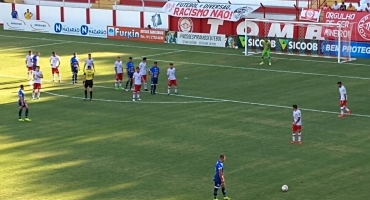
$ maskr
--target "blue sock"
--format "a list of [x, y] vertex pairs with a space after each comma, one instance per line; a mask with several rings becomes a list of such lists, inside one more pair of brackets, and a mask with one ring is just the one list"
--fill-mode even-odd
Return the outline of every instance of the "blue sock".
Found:
[[222, 192], [224, 196], [225, 198], [226, 196], [226, 188], [222, 188]]
[[218, 188], [214, 188], [214, 199], [218, 198], [217, 197]]
[[22, 115], [22, 110], [24, 109], [19, 109], [19, 119], [21, 119]]
[[27, 108], [25, 112], [25, 116], [27, 119], [28, 115], [29, 109]]

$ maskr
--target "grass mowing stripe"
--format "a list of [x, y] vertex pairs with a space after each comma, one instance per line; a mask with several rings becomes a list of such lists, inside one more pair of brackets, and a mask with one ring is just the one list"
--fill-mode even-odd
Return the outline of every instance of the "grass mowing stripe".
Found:
[[[163, 48], [145, 47], [141, 46], [123, 45], [99, 43], [84, 42], [78, 41], [69, 41], [70, 42], [82, 44], [87, 44], [92, 45], [90, 44], [97, 45], [107, 46], [126, 47], [135, 48], [150, 49], [157, 50], [180, 51], [192, 53], [201, 53], [206, 54], [221, 55], [245, 57], [247, 57], [243, 54], [235, 54], [219, 53], [215, 52], [199, 51], [189, 50], [173, 49]], [[313, 60], [306, 59], [308, 60], [303, 59], [289, 58], [274, 58], [276, 59], [294, 61], [306, 62], [321, 63], [328, 63], [332, 64], [336, 62], [334, 60], [333, 58], [333, 62], [329, 61]], [[59, 40], [44, 38], [38, 38], [24, 37], [16, 36], [0, 35], [0, 37], [16, 38], [21, 39], [45, 40], [48, 41], [66, 41], [68, 40]], [[367, 66], [367, 64], [345, 62], [340, 64], [348, 65]], [[256, 57], [260, 58], [260, 56], [248, 56], [251, 57]]]
[[39, 45], [24, 47], [20, 47], [5, 49], [0, 49], [0, 52], [7, 51], [22, 49], [32, 48], [39, 47], [51, 46], [56, 45], [69, 43], [71, 42], [63, 41], [65, 42], [51, 43], [47, 44]]
[[[233, 100], [222, 99], [206, 97], [193, 96], [189, 95], [182, 95], [178, 94], [174, 96], [189, 98], [198, 99], [208, 100], [206, 102], [204, 101], [198, 103], [224, 102], [226, 102], [243, 104], [269, 107], [280, 108], [289, 109], [293, 109], [289, 106], [283, 106], [279, 105], [269, 104], [260, 103], [243, 101]], [[339, 114], [338, 112], [319, 110], [315, 109], [303, 108], [299, 108], [302, 110], [306, 111], [322, 113], [335, 114]], [[370, 115], [360, 114], [350, 114], [353, 116], [370, 118]], [[123, 102], [132, 102], [130, 101], [124, 101], [108, 100], [100, 99], [100, 101]], [[17, 78], [23, 78], [21, 77], [13, 76], [1, 75], [0, 73], [0, 77]], [[97, 85], [94, 85], [94, 87], [104, 88], [109, 89], [113, 89], [115, 88]], [[68, 95], [59, 95], [59, 96], [79, 99], [83, 99], [83, 98], [67, 96]], [[56, 94], [48, 92], [43, 92], [56, 96], [58, 96], [58, 94]], [[165, 93], [161, 93], [157, 92], [157, 94], [166, 95], [168, 95]], [[61, 84], [70, 85], [70, 84], [65, 83], [61, 83]]]

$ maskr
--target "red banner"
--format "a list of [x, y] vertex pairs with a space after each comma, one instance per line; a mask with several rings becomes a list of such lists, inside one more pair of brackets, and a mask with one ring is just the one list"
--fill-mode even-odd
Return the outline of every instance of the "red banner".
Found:
[[305, 21], [318, 22], [320, 18], [321, 9], [320, 11], [320, 9], [316, 9], [302, 8], [302, 10], [300, 16], [300, 20]]
[[108, 26], [107, 29], [107, 38], [110, 39], [127, 40], [136, 41], [151, 42], [160, 43], [164, 43], [165, 41], [165, 30], [153, 29], [136, 28], [122, 27], [112, 26]]
[[340, 34], [342, 40], [343, 39], [354, 41], [369, 42], [370, 40], [370, 14], [367, 12], [357, 12], [337, 11], [325, 10], [323, 20], [323, 22], [328, 23], [337, 23], [341, 24], [341, 30], [339, 34], [338, 27], [327, 27], [323, 28], [323, 37], [331, 39], [337, 39]]

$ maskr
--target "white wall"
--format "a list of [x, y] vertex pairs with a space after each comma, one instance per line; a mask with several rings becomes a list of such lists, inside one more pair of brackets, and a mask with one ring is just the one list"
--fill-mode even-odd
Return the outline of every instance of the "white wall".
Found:
[[101, 25], [99, 24], [109, 25], [113, 25], [113, 20], [112, 15], [113, 17], [113, 12], [112, 10], [98, 9], [90, 9], [90, 23], [92, 24]]
[[0, 24], [3, 24], [4, 22], [4, 18], [11, 18], [11, 9], [12, 7], [10, 3], [1, 3], [0, 6], [1, 4], [0, 9]]
[[147, 7], [143, 8], [142, 6], [133, 6], [121, 5], [117, 5], [115, 6], [114, 4], [113, 9], [117, 10], [130, 11], [135, 11], [139, 12], [143, 11], [148, 12], [162, 12], [161, 9], [162, 8], [156, 7]]
[[70, 7], [87, 8], [92, 7], [92, 5], [91, 4], [83, 3], [76, 3], [64, 2], [48, 1], [30, 0], [24, 0], [22, 1], [26, 4], [35, 5], [49, 6], [60, 7]]
[[64, 22], [68, 22], [70, 23], [74, 22], [76, 24], [86, 24], [86, 9], [82, 8], [77, 8], [65, 7], [64, 10]]
[[40, 6], [40, 20], [53, 21], [60, 22], [61, 19], [60, 14], [60, 7], [44, 6]]
[[130, 27], [140, 28], [140, 12], [126, 11], [121, 11], [117, 10], [116, 15], [117, 19], [116, 20], [116, 24], [117, 26]]

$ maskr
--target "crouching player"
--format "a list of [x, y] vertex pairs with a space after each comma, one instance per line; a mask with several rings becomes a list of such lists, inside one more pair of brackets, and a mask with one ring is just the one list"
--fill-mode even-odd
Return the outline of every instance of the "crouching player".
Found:
[[158, 80], [160, 71], [158, 65], [157, 67], [157, 62], [154, 62], [154, 65], [151, 67], [149, 71], [151, 76], [151, 94], [155, 94], [157, 85], [158, 84]]
[[[28, 117], [29, 109], [24, 97], [25, 97], [24, 90], [24, 86], [22, 85], [20, 85], [20, 90], [18, 92], [19, 101], [18, 99], [19, 111], [19, 120], [20, 122], [27, 121], [31, 121]], [[25, 119], [22, 119], [22, 112], [24, 108], [25, 110]]]

